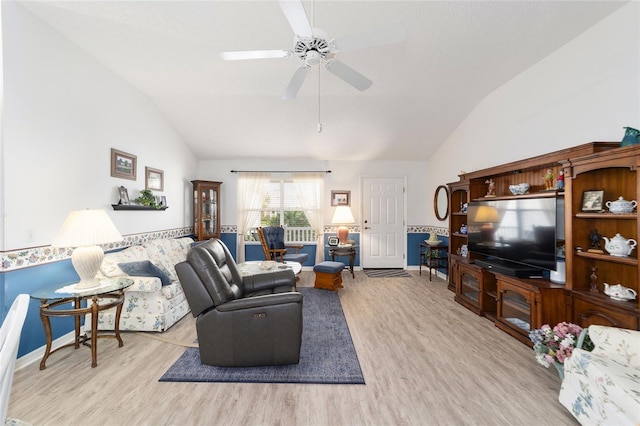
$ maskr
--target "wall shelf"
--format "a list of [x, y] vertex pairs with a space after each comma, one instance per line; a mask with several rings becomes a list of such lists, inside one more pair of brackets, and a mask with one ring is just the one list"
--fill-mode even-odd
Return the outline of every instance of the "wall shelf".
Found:
[[134, 211], [132, 210], [139, 211], [162, 211], [166, 210], [169, 206], [165, 206], [158, 208], [148, 206], [136, 205], [114, 204], [112, 204], [113, 211], [114, 210], [127, 210]]

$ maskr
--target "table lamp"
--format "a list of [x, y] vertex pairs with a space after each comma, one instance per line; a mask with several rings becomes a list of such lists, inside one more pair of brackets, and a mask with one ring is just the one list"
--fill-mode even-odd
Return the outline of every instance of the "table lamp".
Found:
[[53, 243], [52, 247], [67, 248], [74, 248], [71, 258], [74, 267], [80, 278], [80, 282], [74, 287], [78, 289], [85, 289], [99, 286], [101, 284], [94, 278], [104, 258], [104, 250], [97, 245], [124, 240], [104, 210], [86, 210], [73, 211], [68, 215]]
[[348, 227], [343, 225], [350, 224], [354, 224], [355, 220], [353, 216], [349, 206], [337, 206], [332, 219], [331, 223], [333, 224], [340, 225], [337, 231], [337, 235], [339, 240], [339, 244], [345, 244], [349, 233]]

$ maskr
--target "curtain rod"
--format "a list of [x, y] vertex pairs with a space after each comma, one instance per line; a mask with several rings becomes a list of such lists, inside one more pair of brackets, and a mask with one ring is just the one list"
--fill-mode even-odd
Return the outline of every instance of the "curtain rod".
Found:
[[232, 170], [229, 172], [234, 173], [331, 173], [331, 170], [324, 170], [318, 171], [320, 170], [293, 171], [289, 171], [265, 170], [261, 171], [251, 170]]

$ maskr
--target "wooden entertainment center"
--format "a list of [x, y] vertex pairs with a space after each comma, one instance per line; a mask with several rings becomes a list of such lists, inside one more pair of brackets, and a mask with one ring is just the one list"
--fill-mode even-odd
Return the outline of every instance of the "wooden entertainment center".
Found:
[[[449, 183], [449, 288], [455, 292], [455, 300], [472, 311], [493, 321], [495, 325], [526, 344], [532, 345], [528, 336], [529, 330], [564, 321], [572, 322], [584, 327], [597, 324], [640, 330], [640, 303], [638, 298], [630, 301], [617, 301], [604, 294], [604, 282], [613, 285], [620, 284], [640, 292], [639, 283], [640, 271], [637, 247], [628, 258], [589, 252], [589, 235], [595, 228], [600, 235], [611, 238], [618, 233], [628, 239], [640, 240], [637, 210], [628, 214], [615, 214], [607, 212], [604, 202], [617, 200], [621, 196], [628, 200], [640, 200], [640, 180], [636, 174], [640, 164], [640, 145], [621, 147], [619, 142], [593, 142], [523, 160], [460, 175], [457, 182]], [[483, 256], [470, 252], [464, 256], [469, 236], [462, 228], [469, 223], [464, 203], [487, 200], [489, 179], [495, 186], [495, 195], [490, 200], [506, 200], [527, 197], [564, 197], [565, 213], [564, 217], [566, 284], [555, 283], [546, 278], [520, 278], [489, 270], [474, 262], [483, 260]], [[583, 213], [582, 208], [584, 191], [604, 190], [603, 211]], [[564, 172], [564, 189], [547, 190], [543, 177], [550, 168], [556, 178]], [[529, 192], [524, 195], [512, 195], [508, 186], [529, 182]]]

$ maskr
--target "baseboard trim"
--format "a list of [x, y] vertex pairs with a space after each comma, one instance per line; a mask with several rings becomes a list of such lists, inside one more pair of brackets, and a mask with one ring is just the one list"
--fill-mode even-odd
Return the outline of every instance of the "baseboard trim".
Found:
[[[40, 361], [44, 355], [46, 346], [41, 346], [41, 347], [29, 353], [24, 355], [16, 360], [15, 369], [17, 371], [22, 369], [32, 364]], [[73, 342], [75, 338], [75, 331], [72, 331], [56, 339], [52, 343], [52, 348], [54, 349]]]

